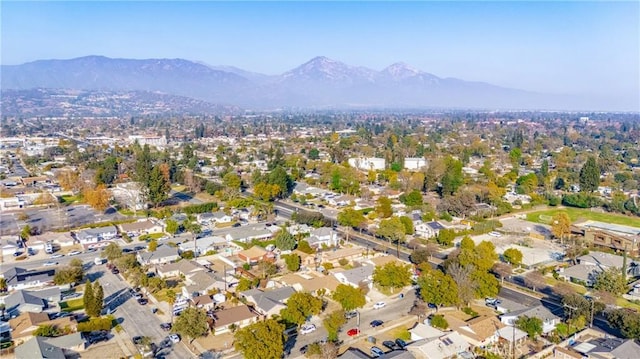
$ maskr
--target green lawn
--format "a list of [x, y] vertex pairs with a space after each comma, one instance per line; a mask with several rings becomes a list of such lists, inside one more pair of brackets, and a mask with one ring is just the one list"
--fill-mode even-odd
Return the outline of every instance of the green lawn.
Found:
[[[526, 217], [526, 220], [537, 223], [549, 224], [544, 220], [544, 216], [552, 217], [557, 213], [561, 211], [566, 212], [569, 216], [572, 222], [576, 222], [578, 220], [591, 220], [636, 227], [640, 227], [640, 218], [621, 215], [617, 214], [593, 212], [588, 209], [573, 208], [569, 207], [568, 208], [547, 210], [528, 213]], [[542, 220], [540, 216], [543, 216]]]
[[63, 194], [60, 198], [60, 203], [67, 205], [80, 201], [80, 196], [64, 195]]
[[62, 302], [59, 303], [61, 310], [66, 312], [70, 312], [82, 309], [84, 308], [83, 299], [82, 297], [81, 297]]

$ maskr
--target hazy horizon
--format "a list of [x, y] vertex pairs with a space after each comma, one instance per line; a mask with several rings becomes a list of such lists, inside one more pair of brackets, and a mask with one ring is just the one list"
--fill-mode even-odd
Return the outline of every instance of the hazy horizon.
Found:
[[449, 77], [550, 94], [572, 94], [638, 103], [640, 96], [640, 4], [636, 2], [400, 2], [96, 2], [4, 2], [0, 4], [2, 12], [2, 65], [13, 65], [44, 59], [66, 59], [91, 55], [99, 55], [114, 58], [182, 58], [217, 66], [225, 65], [270, 75], [281, 74], [317, 56], [325, 56], [350, 65], [380, 70], [398, 61], [443, 78]]

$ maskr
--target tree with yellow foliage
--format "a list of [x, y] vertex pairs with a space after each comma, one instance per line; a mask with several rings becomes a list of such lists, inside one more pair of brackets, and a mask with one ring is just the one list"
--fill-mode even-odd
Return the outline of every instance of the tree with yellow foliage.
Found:
[[570, 234], [570, 230], [571, 222], [570, 218], [566, 212], [559, 212], [553, 216], [551, 226], [552, 232], [555, 237], [560, 239], [561, 243], [566, 236]]
[[100, 184], [94, 189], [85, 186], [85, 188], [82, 193], [83, 197], [87, 204], [96, 209], [100, 211], [104, 211], [108, 207], [111, 195], [104, 184]]

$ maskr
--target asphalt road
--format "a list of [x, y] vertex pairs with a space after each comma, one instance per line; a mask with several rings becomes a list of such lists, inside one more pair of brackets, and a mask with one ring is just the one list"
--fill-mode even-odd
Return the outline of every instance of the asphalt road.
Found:
[[[106, 269], [106, 265], [91, 265], [91, 268], [86, 272], [91, 281], [99, 280], [103, 287], [105, 308], [115, 309], [114, 315], [118, 320], [123, 328], [130, 337], [139, 336], [145, 336], [151, 338], [152, 342], [159, 344], [169, 333], [163, 331], [160, 327], [162, 320], [156, 315], [151, 312], [152, 304], [142, 306], [130, 295], [129, 290], [130, 286], [122, 279], [120, 275], [115, 275]], [[159, 352], [156, 357], [174, 358], [179, 359], [194, 357], [185, 347], [183, 343], [181, 342]]]

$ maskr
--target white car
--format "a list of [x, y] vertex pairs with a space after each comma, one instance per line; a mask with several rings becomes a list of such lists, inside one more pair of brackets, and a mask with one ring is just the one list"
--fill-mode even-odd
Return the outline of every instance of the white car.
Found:
[[43, 266], [54, 266], [58, 265], [58, 262], [49, 261], [49, 262], [44, 263]]
[[501, 234], [498, 232], [493, 231], [488, 233], [490, 236], [497, 237], [501, 237]]
[[179, 343], [181, 339], [177, 334], [172, 334], [167, 337], [175, 344]]
[[378, 302], [374, 304], [373, 309], [380, 309], [386, 306], [386, 303], [384, 302]]
[[49, 258], [54, 259], [64, 257], [64, 254], [56, 254], [54, 255], [53, 255]]
[[77, 251], [73, 251], [68, 253], [69, 256], [73, 256], [81, 254], [83, 252]]
[[307, 324], [309, 325], [304, 325], [301, 327], [300, 334], [304, 334], [302, 335], [308, 334], [316, 330], [317, 329], [315, 325], [313, 324]]

